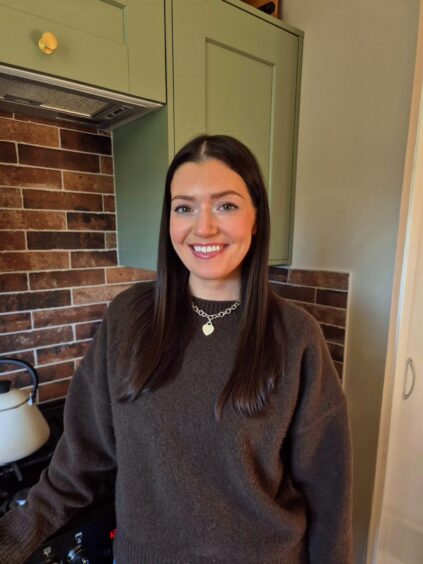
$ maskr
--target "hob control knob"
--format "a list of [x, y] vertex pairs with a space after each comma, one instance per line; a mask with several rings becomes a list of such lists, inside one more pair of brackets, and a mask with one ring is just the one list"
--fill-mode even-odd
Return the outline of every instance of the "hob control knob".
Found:
[[87, 549], [81, 546], [77, 546], [70, 551], [67, 556], [67, 562], [74, 564], [90, 564], [90, 560], [89, 553]]

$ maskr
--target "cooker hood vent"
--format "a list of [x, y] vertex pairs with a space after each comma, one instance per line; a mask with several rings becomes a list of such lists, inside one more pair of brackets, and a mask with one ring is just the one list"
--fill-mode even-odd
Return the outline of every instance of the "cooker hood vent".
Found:
[[21, 113], [50, 119], [90, 125], [103, 129], [111, 129], [135, 119], [155, 109], [161, 108], [161, 104], [139, 98], [97, 88], [19, 69], [0, 65], [0, 111]]

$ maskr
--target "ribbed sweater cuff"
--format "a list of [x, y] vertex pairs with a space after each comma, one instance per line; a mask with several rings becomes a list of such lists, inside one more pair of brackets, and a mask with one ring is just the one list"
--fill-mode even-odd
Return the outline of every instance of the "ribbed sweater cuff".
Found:
[[0, 547], [0, 564], [22, 564], [34, 551], [42, 540], [48, 536], [47, 528], [38, 523], [35, 527], [27, 515], [21, 516], [22, 509], [18, 508], [10, 512], [0, 520], [0, 536], [1, 540]]

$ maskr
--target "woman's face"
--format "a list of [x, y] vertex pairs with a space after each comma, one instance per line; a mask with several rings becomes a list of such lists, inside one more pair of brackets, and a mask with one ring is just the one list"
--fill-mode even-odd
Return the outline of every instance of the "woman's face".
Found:
[[241, 177], [224, 163], [216, 159], [209, 159], [197, 163], [189, 162], [182, 165], [176, 170], [171, 185], [170, 237], [175, 250], [181, 260], [190, 273], [190, 287], [193, 295], [207, 299], [237, 299], [239, 295], [241, 276], [241, 265], [250, 247], [255, 228], [256, 214], [247, 186]]

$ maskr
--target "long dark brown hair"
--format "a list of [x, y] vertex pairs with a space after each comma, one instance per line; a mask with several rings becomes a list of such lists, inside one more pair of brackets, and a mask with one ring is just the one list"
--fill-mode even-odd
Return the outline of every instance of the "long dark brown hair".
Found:
[[201, 135], [186, 144], [175, 156], [167, 173], [162, 211], [158, 255], [157, 280], [154, 291], [145, 293], [133, 307], [138, 315], [128, 334], [125, 352], [132, 351], [131, 357], [132, 361], [123, 397], [124, 401], [133, 400], [141, 394], [153, 392], [176, 377], [181, 365], [184, 351], [192, 334], [192, 326], [185, 324], [182, 330], [178, 320], [192, 318], [189, 301], [188, 271], [177, 255], [171, 242], [169, 230], [171, 207], [171, 183], [176, 170], [185, 163], [216, 159], [224, 163], [241, 177], [246, 185], [256, 211], [256, 227], [250, 248], [242, 264], [240, 336], [237, 353], [232, 372], [216, 404], [216, 414], [218, 418], [228, 400], [237, 412], [247, 416], [256, 416], [262, 413], [283, 371], [285, 332], [283, 326], [280, 307], [268, 281], [268, 260], [270, 229], [269, 207], [263, 178], [258, 164], [254, 156], [246, 146], [234, 138], [226, 135]]

